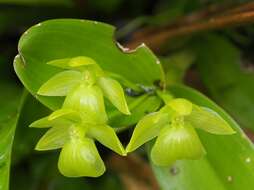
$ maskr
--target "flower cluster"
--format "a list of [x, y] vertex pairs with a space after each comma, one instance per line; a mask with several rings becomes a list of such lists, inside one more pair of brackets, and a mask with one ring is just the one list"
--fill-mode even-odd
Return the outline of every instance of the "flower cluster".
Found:
[[227, 135], [235, 133], [231, 127], [217, 113], [210, 109], [196, 105], [185, 99], [177, 98], [168, 101], [165, 106], [161, 108], [158, 112], [150, 113], [141, 119], [134, 130], [132, 137], [125, 151], [129, 152], [133, 151], [146, 142], [156, 137], [157, 137], [151, 151], [151, 160], [157, 165], [164, 166], [168, 166], [177, 160], [184, 159], [200, 159], [206, 152], [194, 128], [198, 128], [210, 133], [220, 135]]
[[66, 96], [61, 109], [55, 111], [47, 117], [43, 118], [32, 123], [31, 127], [43, 128], [46, 127], [51, 127], [39, 141], [36, 147], [37, 150], [48, 150], [62, 148], [58, 163], [58, 167], [61, 173], [65, 176], [72, 177], [87, 176], [96, 177], [102, 175], [106, 169], [95, 145], [94, 140], [100, 141], [100, 143], [121, 155], [127, 155], [113, 128], [107, 125], [107, 116], [104, 103], [104, 96], [121, 112], [125, 114], [130, 114], [121, 85], [115, 80], [107, 76], [94, 60], [84, 56], [67, 59], [61, 59], [52, 61], [47, 64], [54, 66], [59, 67], [65, 70], [55, 75], [42, 85], [38, 91], [38, 95], [49, 96]]
[[115, 80], [106, 75], [96, 62], [92, 58], [80, 56], [74, 58], [53, 60], [47, 64], [62, 68], [63, 71], [55, 75], [43, 84], [38, 91], [38, 95], [49, 96], [66, 96], [61, 108], [48, 116], [36, 121], [31, 124], [31, 127], [43, 128], [47, 127], [51, 127], [39, 141], [36, 147], [37, 150], [49, 150], [61, 148], [58, 164], [58, 168], [63, 175], [70, 177], [88, 176], [95, 177], [102, 175], [106, 169], [95, 145], [94, 140], [98, 141], [105, 146], [123, 156], [135, 150], [142, 145], [156, 137], [157, 138], [151, 150], [151, 159], [157, 165], [164, 166], [168, 166], [177, 160], [184, 159], [200, 159], [206, 152], [196, 132], [195, 128], [201, 129], [212, 134], [223, 135], [233, 134], [234, 130], [229, 126], [227, 122], [211, 109], [196, 105], [186, 99], [178, 98], [173, 98], [164, 92], [163, 93], [158, 91], [158, 95], [164, 100], [165, 104], [159, 111], [151, 113], [145, 116], [137, 123], [130, 141], [126, 149], [124, 149], [113, 128], [107, 125], [108, 119], [104, 103], [104, 96], [122, 113], [128, 115], [130, 114], [123, 90], [120, 84]]

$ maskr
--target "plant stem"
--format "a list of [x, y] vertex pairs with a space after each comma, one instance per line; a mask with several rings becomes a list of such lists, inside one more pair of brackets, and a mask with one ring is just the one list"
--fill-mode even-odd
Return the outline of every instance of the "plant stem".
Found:
[[[130, 42], [126, 44], [129, 48], [133, 48], [142, 42], [146, 43], [150, 48], [156, 51], [166, 42], [171, 39], [176, 37], [189, 35], [195, 33], [210, 30], [220, 29], [235, 26], [239, 26], [245, 24], [254, 22], [254, 2], [249, 2], [251, 3], [242, 4], [238, 6], [223, 12], [223, 14], [218, 15], [207, 18], [209, 14], [202, 13], [202, 14], [193, 13], [197, 17], [192, 18], [190, 23], [187, 18], [191, 18], [191, 15], [182, 18], [182, 20], [175, 23], [167, 27], [155, 29], [154, 30], [148, 29], [146, 32], [145, 28], [141, 34], [140, 31], [137, 35], [133, 34], [134, 38]], [[218, 8], [215, 10], [219, 10]], [[213, 11], [216, 12], [218, 11]]]

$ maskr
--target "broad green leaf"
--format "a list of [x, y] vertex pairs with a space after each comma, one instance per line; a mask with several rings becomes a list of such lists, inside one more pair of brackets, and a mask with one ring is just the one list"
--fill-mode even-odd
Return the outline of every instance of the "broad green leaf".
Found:
[[237, 190], [241, 189], [248, 190], [252, 190], [254, 185], [254, 172], [253, 174], [254, 166], [254, 149], [253, 145], [241, 130], [234, 120], [219, 107], [214, 103], [203, 95], [196, 91], [184, 86], [171, 86], [169, 89], [172, 94], [180, 98], [185, 98], [200, 106], [207, 107], [217, 112], [236, 132], [235, 134], [227, 136], [210, 134], [201, 130], [197, 131], [203, 145], [207, 153], [204, 159], [192, 161], [187, 160], [185, 161], [178, 161], [171, 169], [158, 167], [153, 165], [153, 169], [163, 190], [171, 189], [180, 190], [215, 190]]
[[118, 110], [127, 115], [130, 115], [130, 112], [128, 108], [127, 101], [126, 103], [124, 92], [122, 87], [118, 81], [117, 83], [117, 81], [107, 77], [101, 77], [98, 79], [98, 83], [104, 94]]
[[[232, 43], [228, 40], [220, 36], [213, 35], [209, 35], [202, 38], [202, 42], [196, 42], [197, 46], [197, 64], [200, 75], [208, 91], [209, 95], [220, 105], [235, 118], [241, 127], [247, 128], [254, 129], [254, 89], [252, 88], [254, 81], [254, 72], [245, 67], [244, 60], [241, 59], [241, 53], [239, 49]], [[209, 49], [209, 51], [205, 50]]]
[[160, 132], [163, 127], [169, 123], [169, 121], [168, 114], [157, 112], [153, 112], [155, 113], [151, 113], [143, 117], [138, 123], [135, 128], [129, 143], [126, 149], [126, 152], [131, 152], [133, 151], [148, 141], [156, 137]]
[[75, 88], [67, 95], [65, 100], [63, 104], [63, 109], [67, 109], [72, 110], [78, 113], [78, 115], [81, 115], [83, 121], [90, 123], [104, 124], [107, 120], [107, 115], [105, 109], [103, 95], [100, 88], [97, 86], [89, 86], [82, 84], [81, 84]]
[[166, 74], [166, 82], [167, 86], [170, 85], [176, 84], [181, 84], [183, 81], [185, 74], [186, 70], [191, 66], [195, 59], [195, 56], [193, 52], [188, 50], [184, 50], [172, 54], [169, 56], [165, 58], [164, 57], [160, 59], [161, 61]]
[[23, 102], [25, 98], [26, 94], [23, 94], [22, 98], [22, 89], [14, 83], [9, 80], [5, 80], [1, 75], [0, 82], [0, 110], [0, 189], [5, 190], [9, 190], [9, 173], [11, 161], [11, 155], [13, 140], [17, 122], [21, 109]]
[[104, 125], [97, 125], [95, 126], [91, 126], [88, 128], [87, 135], [99, 141], [100, 143], [114, 151], [120, 155], [126, 155], [125, 151], [120, 141], [117, 136], [115, 131], [110, 126]]
[[94, 140], [92, 140], [88, 138], [83, 138], [85, 139], [73, 139], [64, 145], [60, 154], [58, 165], [58, 167], [61, 173], [62, 174], [67, 177], [80, 177], [82, 176], [97, 177], [101, 175], [105, 172], [105, 167], [103, 162], [101, 158], [93, 141]]
[[169, 166], [173, 164], [176, 160], [189, 159], [198, 159], [203, 158], [201, 157], [205, 155], [205, 150], [196, 132], [192, 126], [188, 124], [183, 125], [185, 126], [178, 126], [168, 125], [164, 128], [161, 131], [151, 151], [151, 160], [152, 160], [154, 164], [161, 166]]
[[62, 148], [65, 143], [69, 140], [70, 140], [70, 136], [69, 131], [70, 126], [68, 125], [65, 125], [61, 126], [55, 126], [49, 129], [41, 138], [34, 149], [41, 151], [46, 150], [50, 150], [55, 149]]
[[219, 135], [233, 134], [235, 133], [234, 131], [222, 117], [212, 110], [208, 108], [196, 106], [197, 105], [193, 105], [193, 108], [191, 114], [185, 117], [186, 121], [189, 121], [192, 125], [193, 127], [202, 129], [208, 132]]
[[[83, 56], [91, 57], [104, 70], [112, 73], [116, 73], [122, 76], [128, 80], [136, 84], [141, 84], [145, 86], [153, 86], [154, 82], [160, 80], [164, 81], [164, 75], [162, 72], [161, 66], [158, 62], [156, 57], [152, 53], [145, 45], [142, 45], [134, 51], [127, 53], [117, 47], [113, 39], [114, 33], [114, 27], [106, 24], [91, 21], [70, 19], [59, 19], [44, 22], [29, 29], [22, 37], [19, 43], [19, 52], [20, 56], [16, 57], [15, 66], [15, 71], [24, 85], [32, 94], [36, 94], [40, 86], [61, 70], [45, 63], [53, 60]], [[54, 97], [38, 97], [39, 100], [48, 107], [54, 110], [60, 107], [63, 99]]]
[[[12, 166], [16, 168], [15, 166], [17, 166], [18, 167], [21, 162], [27, 160], [26, 158], [30, 155], [35, 152], [34, 149], [38, 141], [46, 131], [48, 129], [32, 129], [28, 127], [32, 122], [50, 113], [50, 110], [46, 107], [44, 106], [30, 94], [27, 94], [27, 95], [23, 104], [20, 114], [15, 133], [15, 136], [13, 145], [12, 158]], [[31, 162], [33, 162], [32, 159]]]
[[82, 76], [81, 72], [75, 71], [70, 71], [72, 70], [68, 71], [64, 71], [59, 73], [55, 75], [42, 85], [38, 91], [39, 96], [40, 95], [47, 96], [66, 96], [73, 88], [79, 84], [82, 78]]

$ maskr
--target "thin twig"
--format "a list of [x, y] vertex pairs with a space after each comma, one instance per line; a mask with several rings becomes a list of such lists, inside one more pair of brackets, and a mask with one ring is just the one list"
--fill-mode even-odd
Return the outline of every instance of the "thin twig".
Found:
[[212, 17], [208, 19], [207, 18], [195, 21], [196, 22], [187, 23], [177, 26], [177, 28], [175, 24], [163, 29], [158, 29], [151, 32], [144, 32], [144, 35], [139, 35], [133, 38], [133, 40], [126, 44], [129, 48], [133, 48], [142, 42], [146, 43], [152, 49], [156, 50], [168, 40], [176, 37], [183, 36], [191, 34], [198, 32], [217, 29], [220, 29], [233, 26], [237, 26], [245, 24], [254, 22], [254, 3], [248, 3], [248, 7], [246, 4], [233, 8], [227, 11], [222, 15]]

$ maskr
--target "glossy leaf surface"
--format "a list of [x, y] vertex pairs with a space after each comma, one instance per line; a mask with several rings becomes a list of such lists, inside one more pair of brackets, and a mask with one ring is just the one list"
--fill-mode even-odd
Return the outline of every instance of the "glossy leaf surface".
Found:
[[[50, 20], [30, 28], [22, 37], [19, 43], [19, 53], [23, 61], [21, 61], [19, 56], [16, 58], [15, 67], [15, 71], [24, 85], [31, 93], [35, 95], [40, 86], [61, 70], [45, 63], [53, 60], [82, 56], [92, 57], [103, 70], [121, 75], [130, 81], [136, 84], [141, 84], [147, 86], [151, 86], [156, 81], [164, 79], [160, 64], [156, 64], [158, 63], [157, 59], [147, 47], [143, 45], [139, 47], [136, 51], [127, 53], [118, 48], [114, 41], [112, 40], [114, 31], [113, 27], [109, 25], [92, 21], [68, 19], [62, 19], [58, 20]], [[48, 97], [39, 97], [39, 100], [47, 106], [53, 109], [59, 108], [62, 102], [62, 98]]]
[[[234, 45], [231, 41], [227, 39], [217, 35], [210, 35], [202, 38], [202, 42], [198, 41], [197, 44], [197, 64], [200, 75], [209, 93], [219, 105], [220, 105], [234, 117], [240, 125], [241, 127], [253, 129], [254, 131], [254, 88], [252, 87], [254, 83], [254, 74], [252, 69], [248, 69], [246, 62], [249, 62], [241, 58], [241, 53], [238, 47]], [[209, 51], [205, 50], [209, 49]]]
[[11, 161], [11, 154], [13, 141], [15, 132], [16, 126], [21, 109], [22, 104], [21, 102], [24, 97], [22, 99], [22, 90], [21, 88], [10, 81], [7, 78], [5, 81], [1, 75], [0, 80], [0, 92], [1, 90], [0, 99], [0, 154], [0, 189], [4, 190], [8, 190], [9, 188], [9, 173]]

